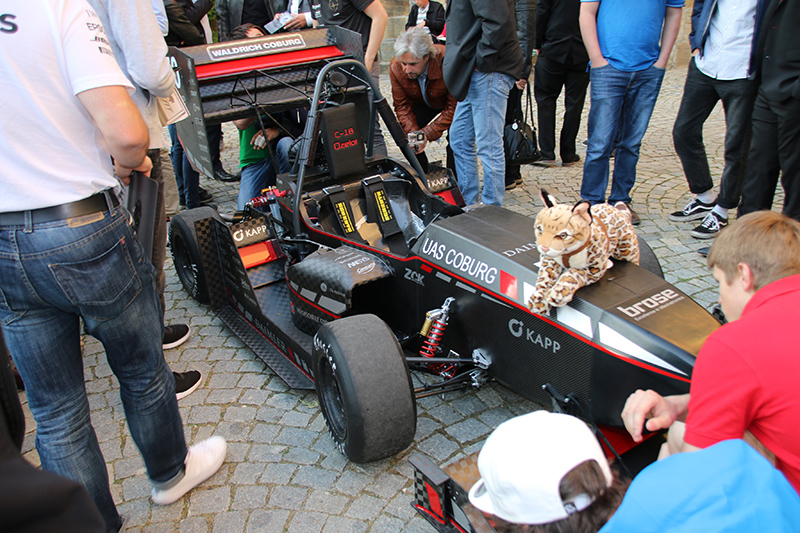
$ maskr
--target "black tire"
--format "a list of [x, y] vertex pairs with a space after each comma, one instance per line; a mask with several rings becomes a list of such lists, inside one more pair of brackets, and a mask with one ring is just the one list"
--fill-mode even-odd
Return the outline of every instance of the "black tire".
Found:
[[649, 271], [664, 280], [664, 275], [659, 261], [655, 254], [646, 241], [637, 235], [640, 252], [640, 259], [639, 266]]
[[212, 218], [222, 220], [216, 210], [204, 206], [179, 213], [171, 218], [169, 228], [169, 241], [174, 265], [183, 288], [196, 300], [201, 303], [206, 303], [210, 300], [207, 281], [202, 263], [202, 257], [195, 227], [197, 221]]
[[416, 428], [416, 405], [409, 371], [402, 349], [388, 326], [376, 315], [359, 315], [336, 320], [322, 326], [314, 339], [313, 370], [319, 402], [329, 430], [338, 448], [351, 460], [357, 463], [364, 463], [386, 458], [407, 448], [413, 441]]

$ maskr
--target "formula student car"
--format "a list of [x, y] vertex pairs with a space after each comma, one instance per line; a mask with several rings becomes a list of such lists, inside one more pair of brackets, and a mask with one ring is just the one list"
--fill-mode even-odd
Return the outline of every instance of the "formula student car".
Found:
[[[388, 104], [359, 61], [347, 59], [328, 63], [319, 70], [294, 171], [279, 176], [276, 185], [227, 222], [209, 207], [190, 210], [171, 218], [170, 239], [173, 258], [182, 286], [201, 302], [210, 302], [219, 318], [291, 387], [316, 389], [325, 421], [339, 449], [354, 462], [374, 461], [402, 451], [414, 441], [417, 397], [480, 386], [493, 379], [526, 398], [553, 405], [601, 426], [610, 444], [621, 451], [633, 444], [624, 438], [620, 413], [626, 397], [637, 388], [652, 388], [663, 394], [687, 393], [695, 357], [705, 338], [719, 323], [693, 300], [663, 279], [658, 261], [642, 240], [642, 267], [619, 261], [598, 283], [582, 288], [568, 306], [553, 310], [549, 316], [533, 315], [525, 305], [536, 281], [538, 254], [533, 241], [533, 220], [497, 206], [459, 208], [460, 193], [447, 173], [434, 180], [424, 175]], [[372, 121], [377, 110], [408, 162], [371, 157]], [[409, 369], [433, 376], [414, 390]], [[359, 83], [370, 97], [364, 109], [364, 93], [352, 90]], [[260, 104], [251, 112], [266, 113], [270, 105]]]

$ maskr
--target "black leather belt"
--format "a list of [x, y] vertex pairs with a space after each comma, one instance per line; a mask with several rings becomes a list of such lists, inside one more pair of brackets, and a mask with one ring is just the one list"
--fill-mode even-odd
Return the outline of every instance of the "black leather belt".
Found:
[[102, 192], [93, 195], [82, 200], [50, 207], [24, 211], [0, 213], [0, 226], [19, 225], [26, 225], [25, 216], [29, 213], [31, 223], [35, 224], [51, 222], [110, 210], [109, 203], [115, 208], [120, 204], [113, 192], [106, 193]]

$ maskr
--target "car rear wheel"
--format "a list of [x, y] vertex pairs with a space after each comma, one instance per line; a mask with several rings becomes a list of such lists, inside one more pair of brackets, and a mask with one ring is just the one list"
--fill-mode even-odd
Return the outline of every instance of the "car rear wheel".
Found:
[[639, 244], [640, 254], [640, 259], [639, 266], [649, 271], [664, 280], [664, 275], [659, 260], [647, 242], [642, 237], [637, 236]]
[[317, 333], [314, 342], [313, 369], [320, 406], [330, 432], [338, 448], [351, 460], [357, 463], [364, 463], [385, 458], [405, 449], [412, 443], [416, 428], [416, 405], [409, 371], [402, 349], [388, 326], [376, 315], [359, 315], [333, 321], [322, 326]]
[[180, 281], [183, 287], [193, 298], [202, 303], [207, 303], [209, 299], [208, 285], [202, 263], [202, 257], [195, 226], [198, 221], [210, 218], [221, 220], [217, 211], [209, 207], [200, 207], [179, 213], [171, 218], [169, 229], [169, 240], [174, 264]]

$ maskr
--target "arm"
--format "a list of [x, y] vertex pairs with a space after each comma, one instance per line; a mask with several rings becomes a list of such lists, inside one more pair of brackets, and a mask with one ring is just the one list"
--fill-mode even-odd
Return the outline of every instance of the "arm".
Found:
[[535, 41], [534, 48], [535, 49], [540, 51], [546, 39], [546, 29], [550, 17], [552, 4], [551, 0], [539, 0], [537, 4]]
[[652, 431], [669, 428], [676, 421], [683, 421], [687, 416], [690, 394], [663, 397], [651, 390], [636, 390], [627, 400], [621, 415], [626, 428], [635, 442], [641, 442], [643, 428]]
[[187, 17], [192, 24], [199, 24], [202, 18], [212, 9], [213, 4], [212, 0], [197, 0], [195, 4], [192, 0], [186, 0], [183, 4], [183, 9]]
[[657, 68], [665, 69], [672, 50], [675, 44], [680, 27], [681, 15], [681, 8], [671, 7], [667, 7], [666, 12], [664, 26], [662, 31], [661, 48], [659, 57], [655, 64]]
[[426, 17], [426, 24], [431, 33], [434, 37], [441, 35], [445, 24], [445, 14], [443, 6], [434, 0], [430, 0], [428, 13]]
[[149, 144], [149, 132], [140, 112], [129, 96], [126, 88], [121, 86], [106, 86], [83, 91], [77, 94], [78, 99], [87, 110], [103, 136], [110, 154], [115, 160], [115, 172], [127, 186], [131, 171], [135, 170], [148, 174], [153, 164], [146, 155]]
[[398, 72], [400, 69], [395, 60], [393, 59], [390, 65], [390, 77], [392, 92], [393, 106], [398, 119], [405, 133], [419, 130], [415, 115], [412, 111], [412, 103], [407, 94], [400, 84], [399, 77], [404, 74]]
[[388, 19], [388, 15], [383, 5], [380, 0], [374, 0], [371, 4], [364, 9], [364, 13], [371, 18], [371, 24], [370, 35], [365, 55], [365, 65], [367, 70], [371, 70], [374, 61], [377, 56], [385, 31]]
[[418, 9], [416, 5], [412, 5], [405, 27], [406, 31], [407, 30], [416, 24], [417, 12]]
[[601, 51], [597, 34], [597, 13], [599, 9], [599, 1], [597, 2], [585, 2], [581, 3], [580, 16], [579, 20], [583, 41], [590, 59], [592, 68], [598, 68], [608, 64]]
[[514, 14], [510, 12], [505, 2], [487, 2], [483, 0], [471, 0], [473, 10], [477, 19], [481, 21], [481, 36], [476, 48], [476, 69], [482, 72], [494, 72], [498, 59], [498, 52], [505, 43], [509, 32], [513, 32], [518, 29], [513, 25], [514, 19]]
[[445, 130], [449, 128], [452, 122], [457, 102], [452, 96], [448, 94], [446, 107], [442, 110], [438, 116], [422, 129], [422, 130], [426, 135], [427, 140], [434, 141], [440, 138]]
[[174, 46], [192, 46], [205, 44], [205, 40], [203, 35], [196, 26], [190, 22], [182, 8], [173, 0], [168, 0], [165, 4], [165, 8], [169, 22], [169, 33], [166, 39], [167, 44]]
[[522, 51], [523, 59], [523, 70], [521, 78], [517, 83], [518, 89], [523, 89], [531, 72], [532, 64], [532, 50], [533, 52], [536, 36], [536, 7], [531, 4], [532, 0], [516, 0], [516, 12], [517, 32], [519, 39], [519, 44]]
[[691, 18], [691, 30], [689, 36], [689, 40], [692, 51], [698, 49], [700, 44], [699, 40], [702, 39], [702, 28], [699, 28], [700, 19], [702, 12], [705, 0], [695, 0], [693, 7]]
[[[168, 97], [172, 93], [175, 79], [167, 57], [167, 47], [163, 38], [151, 5], [140, 2], [117, 1], [108, 12], [110, 27], [108, 31], [124, 54], [127, 73], [133, 82], [157, 97]], [[137, 31], [130, 31], [131, 27], [135, 27]]]
[[218, 40], [221, 42], [228, 40], [232, 29], [229, 24], [230, 13], [229, 0], [217, 0], [216, 5]]

